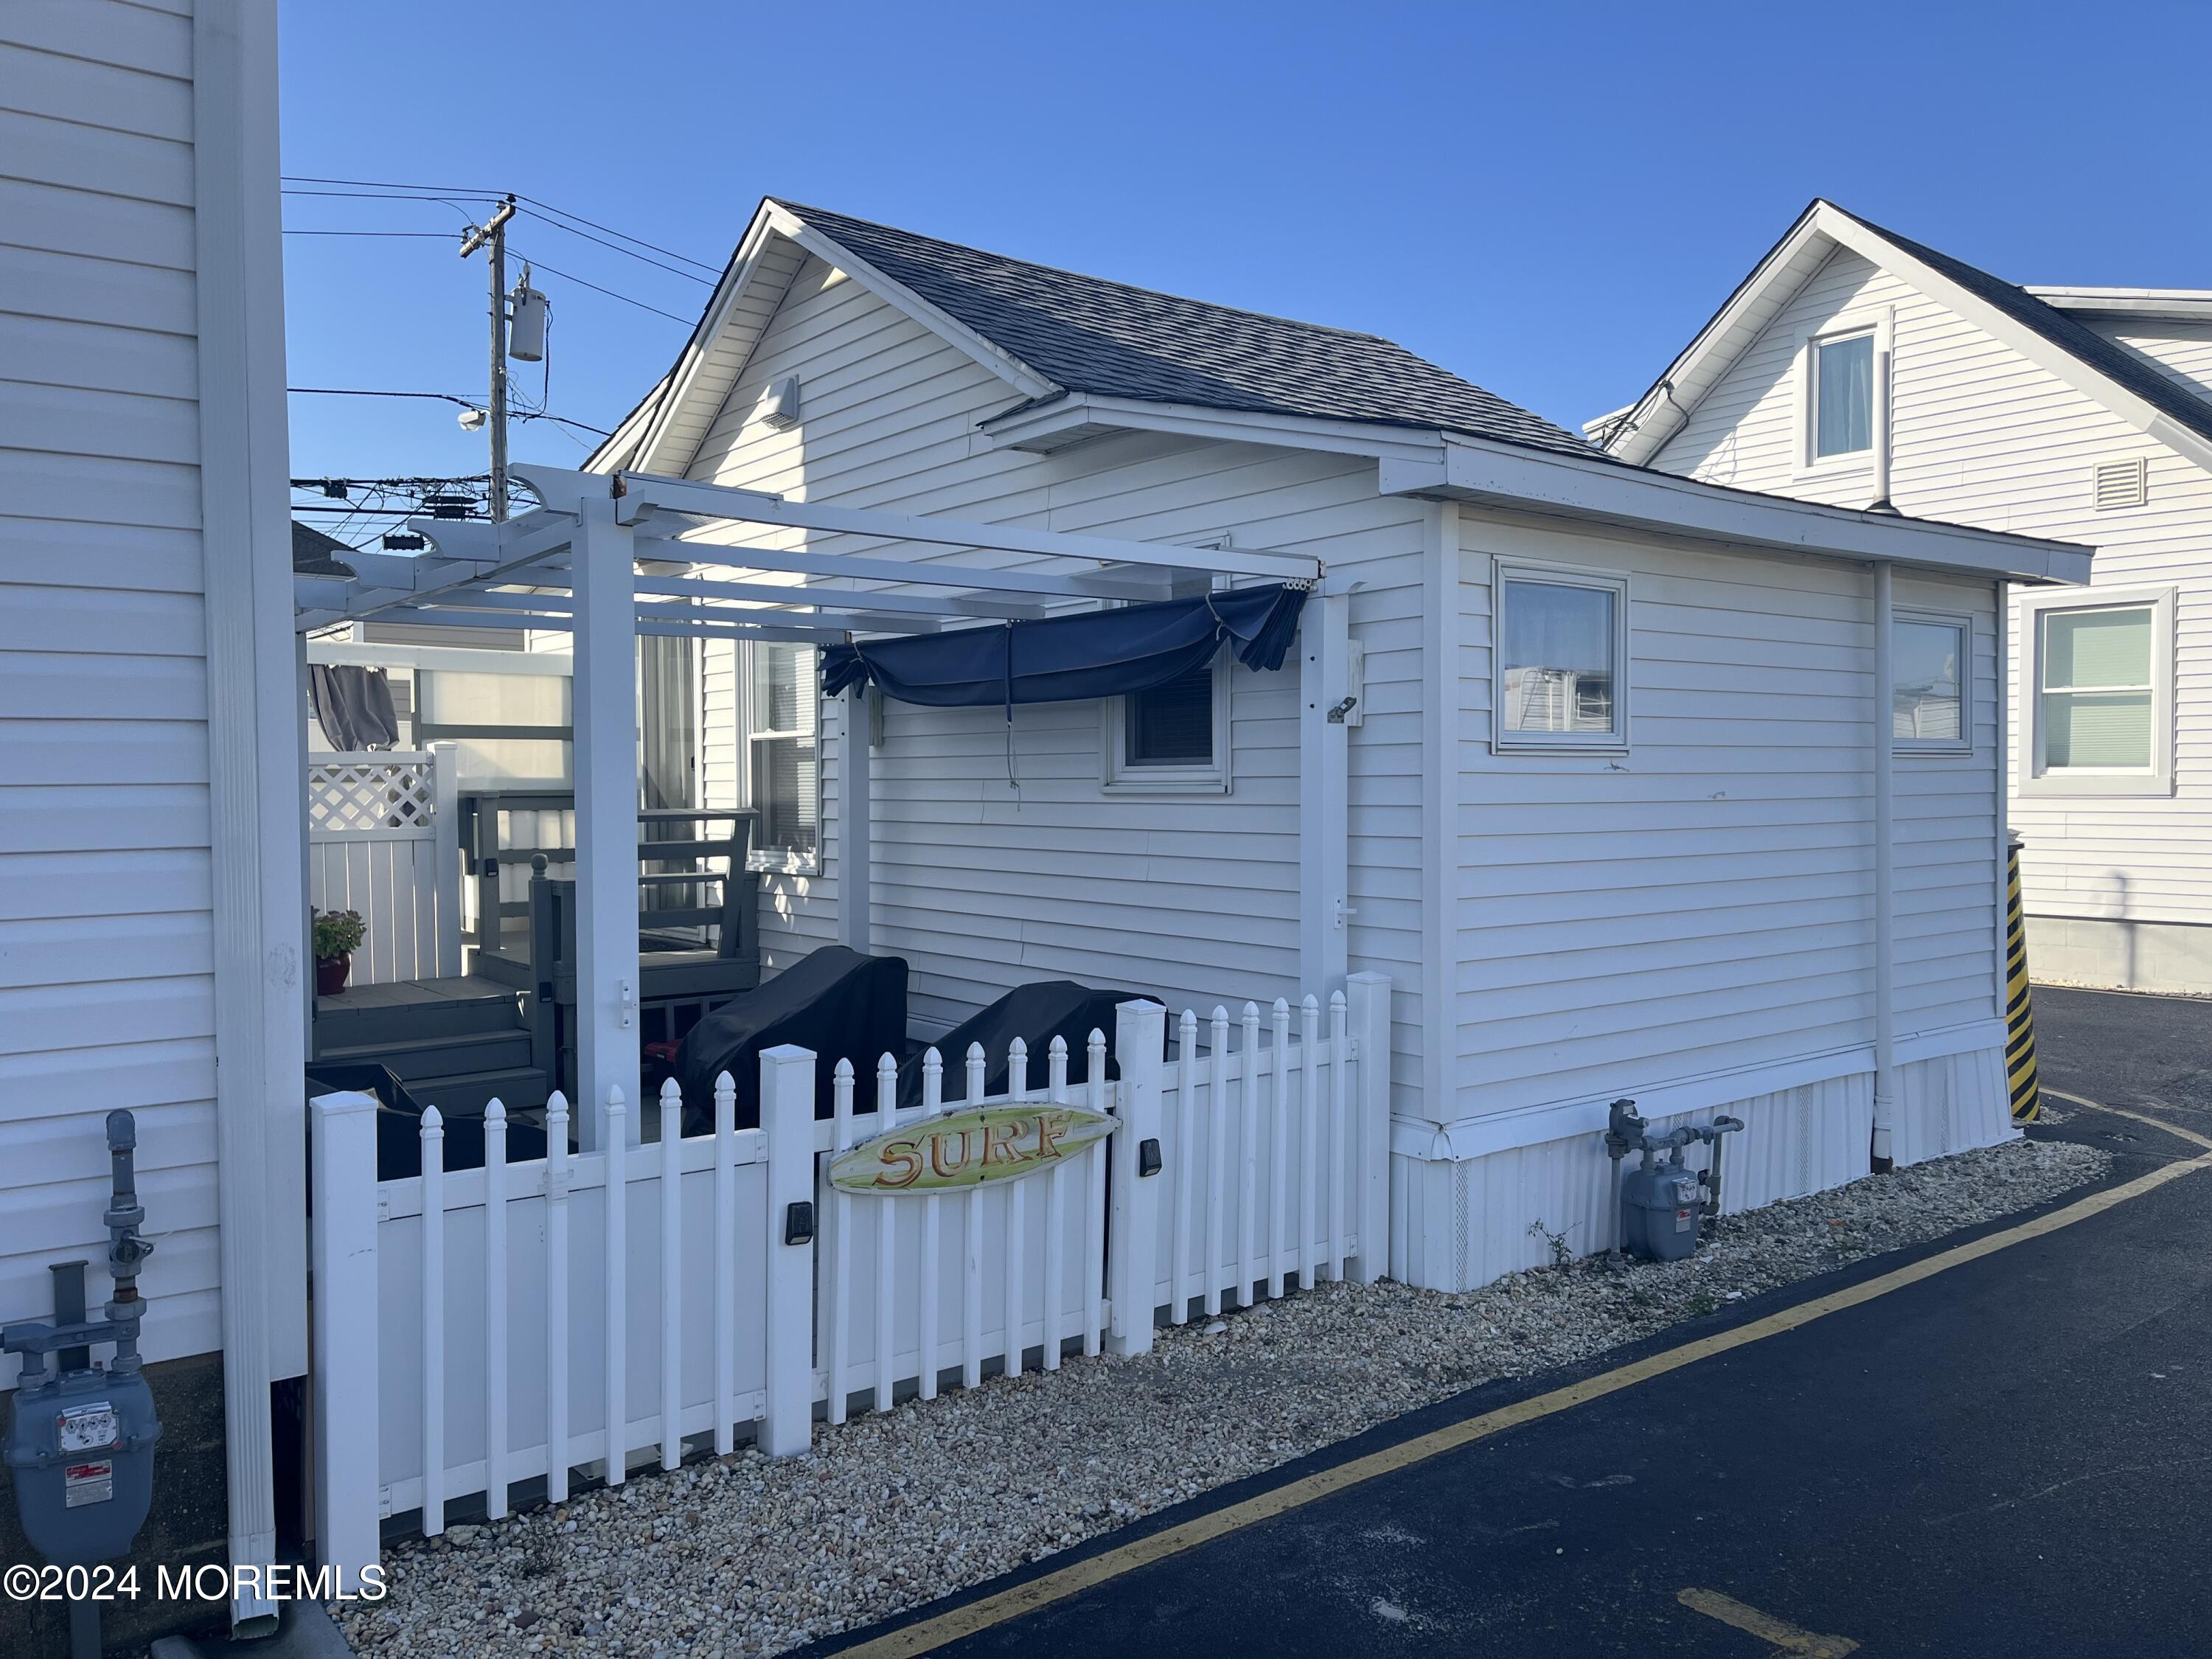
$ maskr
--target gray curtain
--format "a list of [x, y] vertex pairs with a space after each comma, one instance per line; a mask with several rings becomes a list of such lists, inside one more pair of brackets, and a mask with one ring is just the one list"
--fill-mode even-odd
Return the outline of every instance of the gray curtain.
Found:
[[354, 751], [394, 746], [398, 739], [398, 725], [387, 677], [384, 670], [353, 665], [311, 665], [309, 682], [311, 707], [328, 740], [339, 751]]

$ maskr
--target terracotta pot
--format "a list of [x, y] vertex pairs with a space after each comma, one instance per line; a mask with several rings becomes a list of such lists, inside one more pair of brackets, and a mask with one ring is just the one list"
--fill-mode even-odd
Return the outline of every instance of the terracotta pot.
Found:
[[316, 992], [319, 996], [336, 995], [344, 990], [349, 973], [350, 953], [335, 957], [318, 957], [315, 963]]

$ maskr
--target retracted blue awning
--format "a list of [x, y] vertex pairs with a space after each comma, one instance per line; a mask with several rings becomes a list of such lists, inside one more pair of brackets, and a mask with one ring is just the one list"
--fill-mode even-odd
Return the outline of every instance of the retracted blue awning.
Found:
[[1096, 699], [1147, 690], [1168, 684], [1212, 661], [1224, 643], [1233, 641], [1237, 659], [1249, 669], [1272, 671], [1282, 666], [1310, 584], [1285, 583], [1003, 625], [829, 646], [823, 655], [823, 686], [829, 696], [871, 682], [898, 701], [937, 707], [1000, 706]]

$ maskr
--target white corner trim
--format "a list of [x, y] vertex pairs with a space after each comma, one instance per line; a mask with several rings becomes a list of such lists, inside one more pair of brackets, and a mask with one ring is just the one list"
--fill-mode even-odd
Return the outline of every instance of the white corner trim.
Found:
[[[195, 212], [203, 562], [206, 611], [216, 1028], [218, 1212], [230, 1560], [257, 1565], [275, 1559], [270, 1382], [305, 1369], [303, 1031], [299, 1014], [307, 906], [298, 823], [302, 796], [291, 600], [275, 9], [253, 0], [199, 0], [194, 15]], [[246, 1596], [233, 1603], [234, 1624], [274, 1615], [274, 1603]]]
[[[1631, 1097], [1647, 1121], [1707, 1110], [1778, 1091], [1875, 1072], [1874, 1047], [1870, 1042], [1752, 1067], [1727, 1070], [1649, 1086], [1626, 1082], [1605, 1098], [1559, 1103], [1437, 1123], [1402, 1115], [1393, 1117], [1392, 1153], [1427, 1161], [1457, 1161], [1606, 1130], [1611, 1098]], [[1984, 1018], [1900, 1037], [1894, 1046], [1899, 1066], [2005, 1047], [2006, 1030], [2002, 1018]]]
[[[1421, 726], [1422, 892], [1448, 894], [1455, 863], [1457, 813], [1462, 776], [1459, 755], [1464, 715], [1457, 684], [1465, 620], [1462, 586], [1463, 555], [1458, 503], [1446, 500], [1424, 503], [1422, 647], [1424, 690]], [[1453, 906], [1436, 902], [1422, 906], [1418, 1012], [1422, 1029], [1419, 1100], [1425, 1109], [1441, 1122], [1453, 1097], [1449, 1033], [1455, 1030], [1454, 978], [1459, 944]]]

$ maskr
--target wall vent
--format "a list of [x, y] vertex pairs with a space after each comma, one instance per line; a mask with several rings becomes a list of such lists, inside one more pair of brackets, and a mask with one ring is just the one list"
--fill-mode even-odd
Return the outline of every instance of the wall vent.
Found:
[[2094, 470], [2094, 506], [2100, 511], [2129, 508], [2143, 506], [2147, 499], [2147, 470], [2145, 459], [2141, 457], [2097, 464]]

